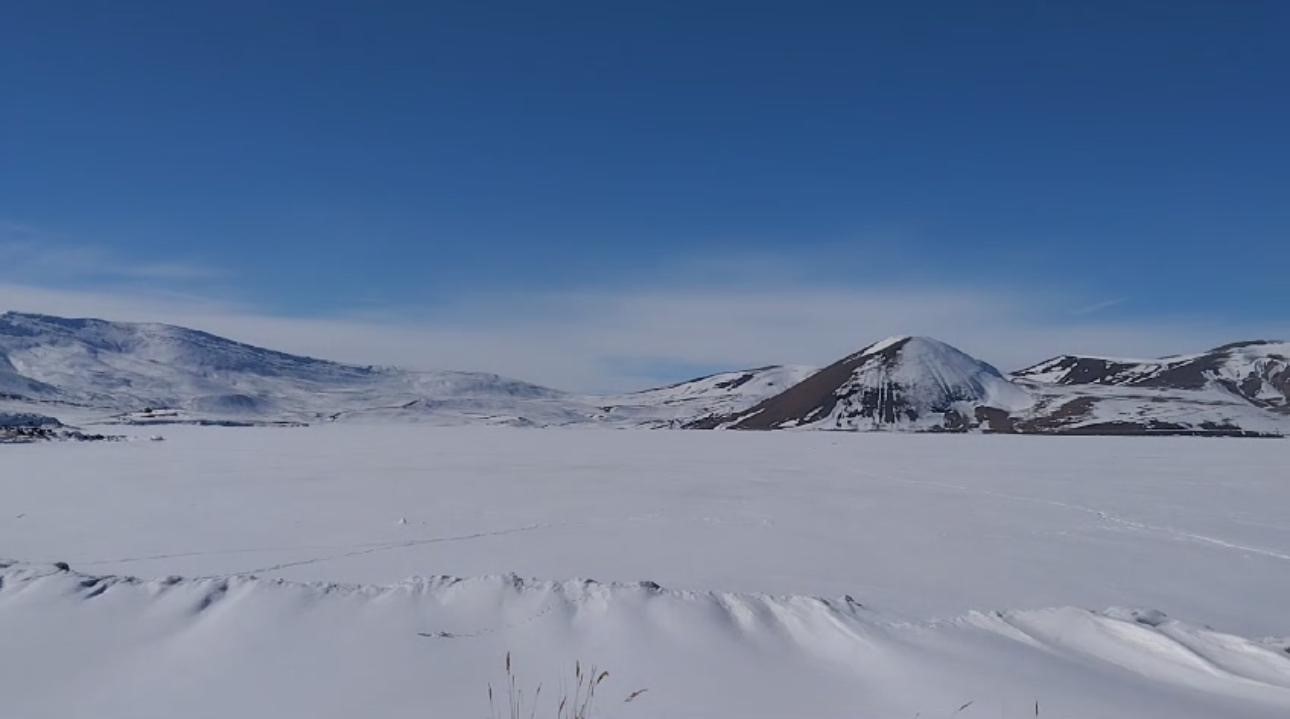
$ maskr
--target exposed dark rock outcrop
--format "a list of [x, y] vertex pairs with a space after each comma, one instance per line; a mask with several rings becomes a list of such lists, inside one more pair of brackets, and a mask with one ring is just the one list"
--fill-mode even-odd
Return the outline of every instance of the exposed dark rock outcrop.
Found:
[[1290, 343], [1257, 340], [1227, 344], [1199, 354], [1140, 361], [1069, 355], [1058, 356], [1014, 373], [1018, 379], [1046, 384], [1067, 385], [1098, 385], [1190, 390], [1221, 388], [1255, 405], [1280, 412], [1290, 412]]
[[773, 429], [808, 426], [827, 429], [870, 429], [901, 428], [931, 431], [964, 431], [978, 425], [976, 410], [980, 407], [1022, 408], [1030, 402], [1025, 391], [1006, 380], [995, 368], [937, 340], [921, 337], [897, 337], [873, 344], [832, 364], [785, 391], [742, 412], [722, 417], [708, 418], [692, 424], [693, 428]]

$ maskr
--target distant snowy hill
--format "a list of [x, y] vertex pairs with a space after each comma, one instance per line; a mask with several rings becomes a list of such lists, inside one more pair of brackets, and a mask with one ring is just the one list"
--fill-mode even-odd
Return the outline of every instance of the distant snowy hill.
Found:
[[1188, 390], [1222, 390], [1259, 406], [1290, 413], [1290, 342], [1248, 341], [1225, 345], [1203, 353], [1150, 360], [1135, 360], [1069, 355], [1055, 357], [1015, 373], [1016, 377], [1032, 382], [1059, 385], [1097, 385]]
[[829, 366], [787, 390], [742, 411], [691, 422], [692, 428], [766, 429], [802, 428], [842, 430], [980, 431], [1035, 434], [1122, 434], [1285, 435], [1290, 429], [1285, 417], [1287, 374], [1283, 344], [1254, 342], [1229, 345], [1205, 354], [1141, 363], [1062, 356], [1006, 377], [995, 368], [935, 339], [919, 337], [895, 337], [869, 346]]
[[807, 427], [829, 429], [947, 429], [962, 425], [982, 406], [1012, 410], [1027, 407], [1032, 401], [1027, 392], [1005, 379], [997, 369], [939, 341], [924, 337], [894, 337], [869, 346], [838, 361], [783, 392], [731, 417], [707, 419], [701, 425], [743, 429], [769, 429]]
[[66, 318], [10, 312], [0, 316], [0, 399], [20, 410], [40, 405], [46, 413], [72, 412], [79, 417], [116, 417], [133, 423], [315, 421], [410, 421], [455, 424], [557, 425], [592, 422], [658, 426], [750, 405], [805, 375], [807, 369], [767, 368], [715, 376], [647, 392], [603, 397], [573, 394], [487, 373], [447, 371], [417, 372], [394, 368], [361, 367], [278, 352], [171, 325]]
[[405, 422], [547, 426], [589, 424], [630, 427], [1010, 432], [1014, 433], [1283, 435], [1290, 423], [1290, 344], [1263, 342], [1234, 343], [1205, 353], [1144, 361], [1062, 355], [1009, 376], [947, 344], [927, 337], [896, 337], [870, 345], [818, 371], [799, 366], [774, 366], [720, 373], [664, 387], [617, 395], [590, 395], [565, 392], [493, 374], [356, 366], [283, 353], [176, 326], [65, 318], [10, 312], [0, 316], [0, 411], [45, 413], [79, 425], [105, 422], [227, 424], [342, 422]]
[[802, 366], [769, 366], [749, 370], [719, 373], [668, 386], [627, 394], [597, 398], [604, 413], [600, 418], [612, 422], [642, 423], [658, 426], [677, 426], [697, 419], [728, 414], [743, 409], [793, 386], [815, 372], [814, 368]]
[[[380, 375], [377, 371], [281, 353], [227, 340], [204, 332], [166, 325], [110, 322], [92, 319], [70, 319], [10, 312], [0, 316], [0, 367], [8, 366], [12, 376], [5, 384], [15, 393], [67, 403], [115, 409], [136, 409], [144, 407], [184, 407], [207, 411], [252, 414], [300, 409], [294, 405], [317, 394], [371, 386]], [[24, 382], [35, 391], [22, 391]]]
[[1279, 436], [1290, 434], [1290, 421], [1284, 416], [1217, 389], [1178, 389], [1151, 387], [1122, 387], [1098, 385], [1051, 385], [1018, 381], [1036, 399], [1033, 407], [1026, 412], [1006, 416], [997, 414], [991, 417], [995, 431], [1026, 433], [1075, 434], [1186, 434], [1220, 436]]
[[2, 379], [7, 393], [62, 404], [120, 412], [162, 408], [182, 410], [189, 416], [314, 419], [379, 408], [415, 407], [416, 401], [439, 400], [458, 408], [464, 398], [476, 401], [481, 410], [503, 399], [511, 413], [518, 404], [550, 402], [562, 393], [490, 374], [450, 372], [416, 373], [395, 369], [360, 367], [287, 354], [240, 343], [195, 330], [160, 324], [142, 324], [9, 313], [0, 316], [0, 368], [8, 368]]

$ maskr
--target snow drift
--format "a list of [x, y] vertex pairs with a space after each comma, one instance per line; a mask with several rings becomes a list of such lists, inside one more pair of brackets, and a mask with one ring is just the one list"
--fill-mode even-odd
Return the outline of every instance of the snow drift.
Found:
[[[276, 717], [479, 716], [487, 713], [486, 685], [500, 678], [508, 651], [521, 681], [544, 684], [553, 710], [561, 680], [577, 658], [611, 670], [600, 713], [608, 717], [760, 717], [949, 716], [962, 706], [962, 716], [1032, 716], [1036, 701], [1051, 716], [1143, 717], [1281, 717], [1290, 711], [1290, 659], [1283, 642], [1251, 640], [1177, 622], [1153, 611], [1057, 609], [973, 613], [946, 621], [919, 623], [890, 621], [849, 599], [673, 591], [652, 583], [604, 584], [586, 580], [537, 581], [508, 576], [414, 579], [392, 586], [304, 584], [246, 576], [154, 579], [87, 575], [46, 566], [0, 563], [0, 694], [6, 715], [35, 719], [91, 715], [107, 718], [270, 716]], [[639, 688], [649, 691], [630, 705], [621, 700]]]

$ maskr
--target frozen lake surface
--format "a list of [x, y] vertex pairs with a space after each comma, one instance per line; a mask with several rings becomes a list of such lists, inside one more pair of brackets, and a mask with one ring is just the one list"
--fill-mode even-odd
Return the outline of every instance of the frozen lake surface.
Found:
[[486, 716], [484, 685], [498, 679], [508, 649], [533, 682], [557, 683], [565, 661], [598, 661], [612, 672], [616, 694], [650, 687], [631, 705], [607, 698], [602, 715], [654, 717], [893, 716], [962, 716], [1031, 716], [1037, 699], [1048, 716], [1286, 716], [1290, 705], [1290, 584], [1290, 443], [1274, 440], [510, 429], [337, 425], [294, 429], [162, 428], [168, 441], [0, 447], [0, 556], [13, 563], [0, 573], [0, 700], [22, 717], [67, 717], [93, 707], [99, 716]]

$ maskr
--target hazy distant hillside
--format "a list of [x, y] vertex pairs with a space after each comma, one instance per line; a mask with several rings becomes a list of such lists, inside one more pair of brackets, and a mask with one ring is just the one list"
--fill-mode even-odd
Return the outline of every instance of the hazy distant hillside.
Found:
[[720, 373], [642, 392], [601, 396], [570, 393], [488, 373], [365, 367], [288, 354], [177, 326], [63, 318], [11, 312], [0, 316], [0, 409], [55, 414], [70, 412], [99, 421], [224, 423], [358, 421], [555, 426], [590, 423], [634, 427], [1066, 433], [1283, 434], [1290, 419], [1290, 370], [1285, 343], [1251, 342], [1228, 345], [1206, 353], [1145, 362], [1061, 356], [1006, 377], [990, 365], [936, 339], [898, 336], [866, 347], [820, 370], [797, 366], [774, 366]]
[[573, 394], [489, 373], [362, 367], [283, 353], [176, 326], [66, 318], [10, 312], [0, 316], [0, 393], [10, 402], [48, 403], [123, 415], [132, 421], [194, 421], [204, 418], [247, 420], [340, 421], [400, 421], [545, 425], [597, 422], [654, 425], [683, 421], [753, 403], [798, 379], [806, 369], [768, 368], [712, 377], [641, 393], [602, 397]]

